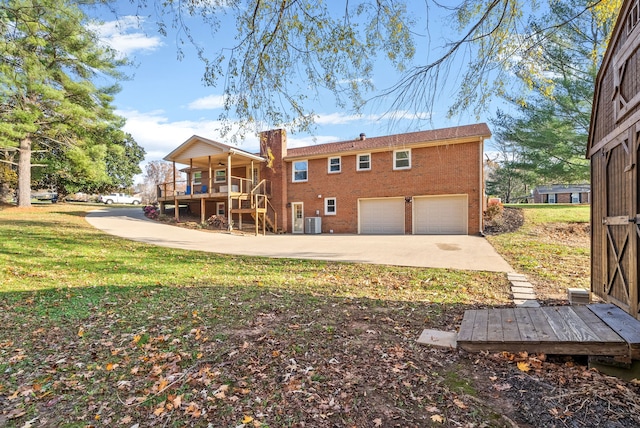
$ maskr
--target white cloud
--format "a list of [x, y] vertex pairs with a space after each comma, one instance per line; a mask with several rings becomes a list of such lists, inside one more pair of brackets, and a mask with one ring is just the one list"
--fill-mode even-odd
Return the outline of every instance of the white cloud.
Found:
[[224, 107], [224, 102], [225, 98], [221, 95], [211, 95], [194, 100], [188, 104], [188, 109], [193, 110], [204, 110], [219, 109]]
[[[224, 143], [229, 145], [229, 139], [221, 136], [222, 125], [220, 121], [204, 119], [194, 120], [170, 121], [163, 110], [145, 112], [132, 110], [116, 112], [121, 116], [128, 119], [123, 129], [134, 137], [136, 142], [146, 150], [145, 162], [160, 160], [181, 144], [192, 136], [196, 135]], [[250, 152], [258, 152], [259, 140], [257, 136], [248, 136], [237, 148]]]
[[144, 33], [141, 28], [144, 22], [143, 18], [135, 16], [124, 16], [115, 21], [110, 21], [98, 24], [92, 24], [91, 28], [98, 33], [102, 41], [117, 51], [125, 55], [140, 51], [147, 52], [153, 51], [159, 48], [164, 44], [159, 36], [150, 36]]
[[[135, 141], [146, 150], [145, 163], [160, 160], [181, 144], [194, 135], [200, 136], [227, 144], [231, 144], [229, 138], [221, 136], [222, 125], [220, 121], [204, 119], [194, 120], [170, 121], [164, 111], [160, 110], [145, 112], [133, 110], [121, 110], [116, 113], [127, 119], [123, 130], [132, 135]], [[296, 137], [289, 133], [287, 143], [288, 148], [293, 148], [340, 141], [338, 137], [330, 135], [321, 135]], [[257, 135], [249, 135], [238, 145], [239, 149], [252, 153], [259, 153], [259, 139]]]

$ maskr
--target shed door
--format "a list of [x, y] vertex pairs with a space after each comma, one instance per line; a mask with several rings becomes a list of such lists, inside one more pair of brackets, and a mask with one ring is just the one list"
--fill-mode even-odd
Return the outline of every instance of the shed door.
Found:
[[603, 276], [601, 284], [592, 284], [592, 287], [603, 287], [595, 293], [624, 309], [633, 316], [638, 317], [638, 266], [637, 257], [638, 239], [640, 235], [640, 218], [638, 198], [638, 191], [640, 187], [637, 162], [638, 156], [638, 139], [640, 124], [635, 124], [619, 144], [609, 150], [602, 153], [600, 161], [602, 165], [605, 190], [604, 207], [602, 243], [603, 253]]
[[405, 206], [405, 202], [404, 198], [380, 198], [378, 199], [363, 199], [359, 200], [359, 234], [404, 234]]
[[467, 219], [468, 206], [467, 195], [450, 195], [446, 196], [422, 197], [414, 197], [413, 202], [413, 220], [414, 224], [413, 231], [414, 234], [468, 234]]

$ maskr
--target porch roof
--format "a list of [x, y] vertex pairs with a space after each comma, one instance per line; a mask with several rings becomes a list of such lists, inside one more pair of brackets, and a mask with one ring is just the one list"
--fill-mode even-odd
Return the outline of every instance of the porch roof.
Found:
[[193, 165], [194, 168], [205, 168], [209, 166], [209, 158], [213, 163], [226, 162], [228, 156], [232, 156], [233, 160], [233, 164], [239, 166], [254, 161], [263, 162], [267, 160], [262, 157], [239, 149], [235, 147], [202, 137], [194, 135], [187, 140], [162, 159], [186, 165]]

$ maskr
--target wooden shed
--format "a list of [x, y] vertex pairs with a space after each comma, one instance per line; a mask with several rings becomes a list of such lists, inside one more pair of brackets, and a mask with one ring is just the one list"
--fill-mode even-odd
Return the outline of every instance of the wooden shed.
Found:
[[601, 67], [597, 76], [589, 136], [587, 156], [591, 161], [592, 193], [591, 216], [592, 231], [591, 250], [591, 289], [594, 294], [626, 311], [636, 319], [640, 318], [639, 307], [639, 265], [638, 252], [640, 237], [640, 177], [638, 159], [640, 122], [640, 0], [625, 0], [623, 4]]

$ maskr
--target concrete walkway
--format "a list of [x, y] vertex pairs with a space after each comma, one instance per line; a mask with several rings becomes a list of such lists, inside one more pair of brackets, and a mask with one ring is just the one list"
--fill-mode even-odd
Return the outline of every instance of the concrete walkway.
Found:
[[300, 235], [289, 234], [260, 236], [205, 232], [167, 225], [146, 219], [140, 207], [130, 208], [106, 208], [89, 213], [86, 219], [91, 225], [110, 234], [133, 240], [161, 246], [225, 254], [322, 260], [420, 267], [427, 267], [500, 272], [514, 272], [509, 265], [483, 237], [460, 235], [340, 235], [336, 234]]

